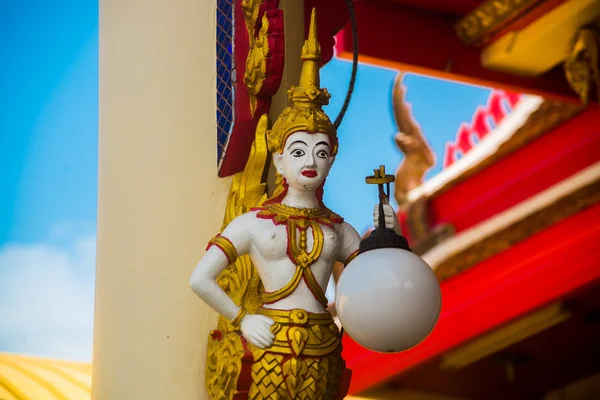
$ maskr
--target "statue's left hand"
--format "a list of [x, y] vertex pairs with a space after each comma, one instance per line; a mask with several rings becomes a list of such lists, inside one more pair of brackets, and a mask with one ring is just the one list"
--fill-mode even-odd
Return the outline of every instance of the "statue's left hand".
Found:
[[[389, 229], [393, 229], [397, 234], [401, 234], [401, 231], [399, 221], [394, 209], [390, 204], [384, 204], [383, 207], [385, 219], [385, 227]], [[379, 228], [379, 204], [375, 204], [373, 215], [374, 219], [374, 224], [375, 228]]]

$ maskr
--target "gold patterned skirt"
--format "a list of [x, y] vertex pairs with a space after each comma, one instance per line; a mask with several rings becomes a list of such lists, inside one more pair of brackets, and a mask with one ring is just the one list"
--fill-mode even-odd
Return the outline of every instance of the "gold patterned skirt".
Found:
[[298, 399], [319, 400], [332, 400], [343, 399], [347, 392], [350, 379], [350, 371], [345, 368], [345, 364], [341, 356], [341, 343], [339, 331], [329, 313], [311, 313], [298, 309], [289, 311], [260, 308], [257, 313], [268, 316], [276, 322], [271, 329], [275, 336], [274, 344], [266, 349], [260, 349], [250, 344], [236, 331], [223, 335], [218, 331], [213, 331], [209, 346], [209, 359], [207, 365], [207, 386], [211, 399], [224, 400], [294, 400]]

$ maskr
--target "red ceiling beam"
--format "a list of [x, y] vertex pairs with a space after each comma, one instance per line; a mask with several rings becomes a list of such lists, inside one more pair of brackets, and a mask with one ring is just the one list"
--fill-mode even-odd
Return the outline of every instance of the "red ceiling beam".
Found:
[[597, 264], [600, 256], [600, 203], [535, 235], [504, 252], [457, 276], [442, 283], [442, 311], [438, 324], [428, 338], [421, 344], [407, 351], [397, 354], [382, 354], [369, 351], [354, 342], [347, 336], [343, 337], [344, 355], [348, 366], [353, 372], [350, 394], [355, 394], [382, 383], [406, 370], [442, 354], [448, 350], [585, 286], [600, 281], [600, 269]]
[[[529, 78], [484, 69], [481, 65], [479, 49], [465, 45], [458, 38], [454, 30], [455, 17], [445, 14], [393, 3], [374, 1], [359, 1], [355, 3], [358, 27], [360, 59], [364, 62], [468, 83], [505, 89], [513, 92], [534, 94], [566, 101], [579, 101], [568, 85], [561, 68], [557, 68], [539, 77]], [[352, 47], [348, 25], [336, 46], [340, 58], [351, 58]]]

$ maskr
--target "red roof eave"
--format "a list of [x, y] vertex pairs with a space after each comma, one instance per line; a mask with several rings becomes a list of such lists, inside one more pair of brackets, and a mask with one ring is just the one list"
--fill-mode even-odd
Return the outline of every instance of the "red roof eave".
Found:
[[563, 123], [553, 130], [441, 194], [432, 196], [430, 202], [430, 211], [433, 225], [448, 223], [452, 224], [458, 233], [516, 205], [534, 195], [560, 182], [568, 177], [600, 160], [600, 108], [592, 107], [578, 116]]
[[[600, 270], [597, 265], [600, 254], [600, 204], [596, 204], [531, 236], [512, 247], [441, 283], [443, 301], [440, 319], [432, 334], [421, 344], [405, 352], [392, 355], [374, 353], [363, 348], [347, 336], [343, 338], [345, 360], [353, 375], [350, 393], [354, 394], [384, 382], [392, 377], [444, 353], [450, 349], [584, 286], [600, 279]], [[472, 227], [504, 211], [557, 184], [600, 160], [600, 109], [593, 106], [581, 114], [440, 194], [429, 197], [433, 224], [450, 223], [460, 232]], [[515, 296], [515, 293], [527, 293], [527, 296]]]
[[[596, 266], [600, 255], [600, 203], [580, 213], [564, 220], [457, 276], [442, 283], [442, 311], [438, 324], [428, 338], [421, 344], [407, 351], [396, 354], [380, 354], [364, 349], [347, 336], [343, 337], [344, 355], [347, 365], [353, 372], [350, 394], [355, 394], [382, 383], [406, 370], [433, 358], [456, 346], [548, 303], [590, 283], [600, 280], [600, 269]], [[515, 296], [515, 293], [527, 293], [527, 296]]]

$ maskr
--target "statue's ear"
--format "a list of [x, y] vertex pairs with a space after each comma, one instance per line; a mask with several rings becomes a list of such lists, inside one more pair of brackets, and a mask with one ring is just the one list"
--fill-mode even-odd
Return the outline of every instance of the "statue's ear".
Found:
[[284, 176], [283, 169], [283, 154], [276, 151], [272, 155], [273, 163], [277, 171], [280, 175]]

